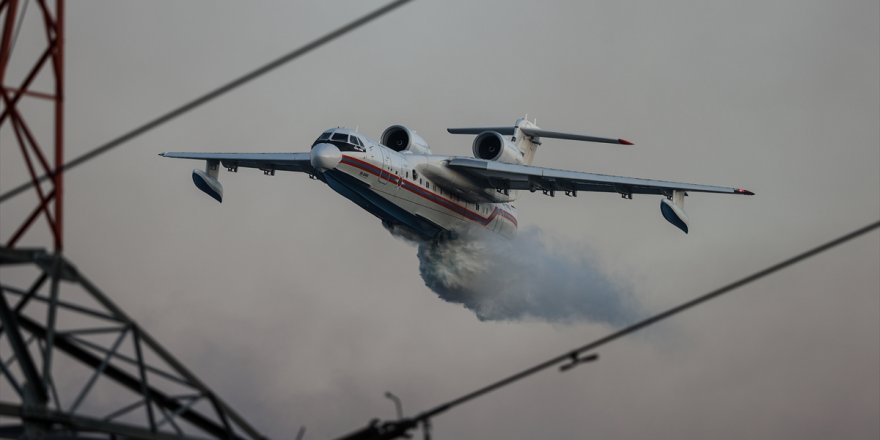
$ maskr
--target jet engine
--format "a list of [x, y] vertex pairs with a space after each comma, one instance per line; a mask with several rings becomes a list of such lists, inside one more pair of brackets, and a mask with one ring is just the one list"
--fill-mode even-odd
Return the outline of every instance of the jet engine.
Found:
[[502, 134], [492, 131], [487, 131], [479, 134], [474, 140], [472, 149], [473, 153], [476, 158], [514, 164], [524, 164], [524, 157], [521, 151], [514, 145], [509, 142]]
[[398, 152], [407, 152], [415, 154], [432, 154], [430, 149], [426, 141], [413, 131], [402, 125], [392, 125], [382, 132], [380, 143]]

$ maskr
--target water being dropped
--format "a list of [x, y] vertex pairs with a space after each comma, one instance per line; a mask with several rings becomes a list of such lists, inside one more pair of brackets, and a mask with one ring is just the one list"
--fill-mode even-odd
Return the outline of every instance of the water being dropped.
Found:
[[538, 320], [552, 322], [594, 321], [609, 324], [620, 324], [632, 321], [636, 313], [633, 299], [625, 285], [602, 272], [597, 264], [594, 252], [584, 246], [553, 246], [539, 228], [529, 228], [510, 239], [489, 232], [473, 231], [456, 239], [437, 242], [417, 242], [421, 275], [426, 285], [446, 301], [460, 304], [473, 311], [480, 320]]

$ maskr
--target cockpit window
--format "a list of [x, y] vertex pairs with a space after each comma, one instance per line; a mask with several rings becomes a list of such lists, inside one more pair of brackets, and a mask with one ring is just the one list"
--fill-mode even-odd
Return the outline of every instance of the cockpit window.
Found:
[[330, 139], [331, 133], [332, 132], [328, 131], [321, 134], [318, 139], [316, 139], [312, 146], [316, 145], [319, 143], [324, 143], [328, 141]]
[[367, 150], [358, 136], [354, 135], [349, 136], [347, 133], [341, 132], [328, 132], [323, 133], [313, 144], [313, 147], [319, 143], [329, 143], [334, 145], [341, 151], [354, 151], [363, 152]]

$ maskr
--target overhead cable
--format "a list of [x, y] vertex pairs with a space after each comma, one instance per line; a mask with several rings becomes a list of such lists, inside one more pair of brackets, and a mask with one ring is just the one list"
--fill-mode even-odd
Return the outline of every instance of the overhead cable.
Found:
[[597, 348], [695, 307], [821, 253], [868, 233], [880, 227], [879, 220], [749, 275], [731, 283], [623, 328], [587, 344], [505, 378], [421, 413], [415, 417], [380, 423], [374, 421], [367, 427], [341, 438], [344, 439], [387, 439], [402, 438], [419, 425], [425, 425], [432, 418], [448, 410], [559, 364], [567, 363], [561, 366], [561, 371], [566, 371], [580, 364], [595, 360], [597, 356], [594, 352]]
[[[192, 110], [224, 94], [320, 47], [396, 9], [413, 0], [396, 0], [346, 24], [254, 70], [215, 89], [164, 114], [136, 128], [65, 163], [61, 168], [62, 172], [66, 171], [96, 157]], [[0, 204], [32, 187], [34, 182], [26, 182], [0, 195]], [[49, 174], [43, 174], [37, 180], [41, 182], [53, 176]]]

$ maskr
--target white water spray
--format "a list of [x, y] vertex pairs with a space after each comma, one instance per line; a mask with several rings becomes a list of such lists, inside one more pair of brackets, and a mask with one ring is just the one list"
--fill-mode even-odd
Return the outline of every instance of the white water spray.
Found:
[[517, 320], [526, 319], [556, 322], [593, 321], [609, 324], [621, 324], [632, 320], [637, 311], [632, 297], [623, 284], [610, 278], [599, 270], [592, 251], [582, 246], [552, 246], [537, 227], [519, 231], [515, 238], [508, 239], [489, 232], [475, 231], [462, 238], [437, 242], [418, 242], [418, 253], [421, 275], [426, 284], [444, 300], [461, 304], [473, 311], [480, 320]]

